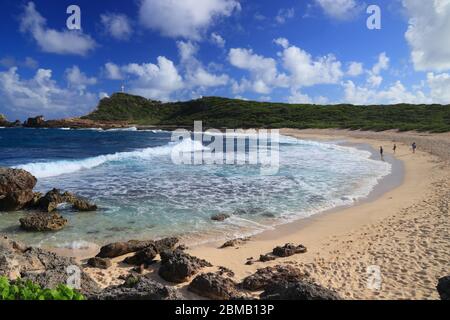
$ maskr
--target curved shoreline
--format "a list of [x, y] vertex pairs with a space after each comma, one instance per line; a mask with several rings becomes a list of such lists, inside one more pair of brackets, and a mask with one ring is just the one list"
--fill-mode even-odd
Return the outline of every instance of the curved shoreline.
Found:
[[[410, 138], [399, 133], [392, 133], [399, 148], [397, 157], [404, 165], [404, 178], [400, 185], [380, 194], [374, 193], [373, 197], [347, 208], [340, 208], [280, 227], [256, 236], [238, 248], [224, 249], [217, 249], [217, 244], [200, 246], [191, 249], [190, 253], [233, 270], [239, 280], [251, 274], [259, 268], [281, 264], [292, 264], [307, 270], [318, 283], [333, 287], [347, 299], [438, 299], [435, 288], [437, 280], [448, 272], [450, 254], [448, 250], [450, 239], [445, 233], [450, 223], [448, 216], [448, 197], [449, 171], [444, 157], [439, 158], [421, 150], [414, 156], [409, 150], [409, 144], [399, 142], [400, 138]], [[350, 132], [342, 130], [315, 130], [311, 131], [285, 130], [282, 134], [291, 134], [298, 138], [324, 140], [341, 138], [351, 143], [366, 143], [376, 148], [382, 144], [389, 153], [393, 138], [387, 138], [382, 134], [370, 133], [370, 137], [356, 137]], [[246, 259], [271, 252], [272, 248], [289, 242], [306, 245], [308, 253], [266, 263], [256, 263], [250, 266], [245, 265]], [[382, 269], [383, 287], [379, 290], [370, 290], [366, 288], [367, 276], [367, 268], [374, 265]], [[444, 135], [444, 151], [450, 144], [450, 140]]]
[[[384, 160], [392, 165], [391, 173], [384, 177], [376, 184], [367, 197], [360, 199], [349, 205], [341, 205], [328, 209], [322, 211], [306, 217], [296, 219], [293, 221], [274, 225], [272, 229], [263, 231], [251, 236], [251, 241], [244, 247], [249, 247], [257, 242], [263, 243], [274, 242], [272, 247], [268, 247], [267, 252], [270, 252], [273, 247], [281, 244], [289, 238], [294, 239], [304, 228], [311, 227], [318, 221], [327, 220], [333, 216], [337, 216], [346, 210], [353, 210], [365, 204], [374, 204], [386, 194], [402, 187], [405, 181], [406, 174], [405, 169], [405, 163], [391, 154], [387, 154]], [[367, 142], [356, 141], [352, 140], [338, 141], [331, 136], [321, 137], [316, 136], [310, 137], [300, 137], [293, 134], [285, 134], [302, 140], [311, 141], [325, 141], [333, 143], [335, 140], [337, 145], [347, 146], [371, 152], [371, 159], [378, 160], [378, 154], [375, 145]], [[193, 245], [191, 249], [192, 254], [202, 257], [203, 252], [207, 252], [207, 259], [213, 260], [216, 258], [211, 255], [211, 250], [217, 250], [226, 239], [220, 240], [213, 240]], [[252, 273], [243, 274], [242, 277]], [[266, 252], [260, 251], [261, 255]]]
[[[303, 217], [299, 216], [289, 221], [285, 221], [279, 220], [268, 225], [266, 230], [257, 231], [248, 233], [244, 232], [238, 236], [244, 238], [250, 237], [254, 239], [258, 239], [262, 237], [270, 236], [275, 233], [286, 232], [290, 232], [306, 224], [317, 217], [333, 213], [368, 202], [374, 201], [383, 194], [401, 185], [404, 174], [404, 170], [402, 162], [388, 155], [387, 154], [385, 161], [392, 165], [392, 171], [387, 175], [382, 177], [373, 187], [369, 194], [357, 200], [350, 204], [342, 204], [331, 208], [320, 210], [319, 211]], [[84, 249], [75, 249], [63, 247], [55, 247], [47, 246], [44, 248], [66, 256], [74, 256], [79, 259], [86, 259], [96, 254], [102, 244], [95, 243], [91, 243], [91, 245]], [[224, 242], [232, 239], [228, 237], [218, 237], [213, 239], [209, 236], [205, 235], [197, 235], [192, 239], [186, 238], [181, 235], [179, 236], [185, 245], [194, 248], [209, 246], [218, 247]], [[351, 143], [339, 141], [335, 141], [335, 139], [330, 139], [328, 142], [336, 145], [358, 149], [358, 150], [369, 151], [371, 155], [370, 159], [379, 160], [377, 152], [373, 147], [365, 143]], [[299, 139], [307, 141], [317, 141], [317, 139]], [[139, 237], [138, 240], [145, 240], [149, 237]]]

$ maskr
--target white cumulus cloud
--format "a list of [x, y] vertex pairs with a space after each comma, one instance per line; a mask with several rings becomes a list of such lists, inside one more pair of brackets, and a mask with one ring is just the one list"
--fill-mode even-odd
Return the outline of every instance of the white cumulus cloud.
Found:
[[295, 9], [293, 8], [283, 8], [279, 10], [277, 16], [276, 15], [275, 20], [278, 24], [282, 24], [286, 23], [287, 20], [292, 19], [295, 17]]
[[72, 30], [58, 31], [53, 29], [47, 28], [45, 18], [37, 11], [34, 2], [30, 2], [25, 6], [25, 10], [20, 19], [20, 30], [24, 33], [30, 33], [42, 51], [50, 53], [78, 55], [85, 56], [96, 47], [96, 43], [90, 36], [85, 34], [80, 31]]
[[352, 18], [360, 12], [361, 12], [362, 6], [358, 4], [356, 0], [316, 0], [317, 4], [322, 8], [326, 15], [339, 20], [346, 20]]
[[128, 84], [131, 93], [143, 96], [148, 98], [166, 101], [170, 100], [172, 94], [183, 87], [183, 80], [177, 69], [172, 61], [163, 56], [158, 56], [156, 64], [150, 63], [136, 64], [138, 63], [132, 63], [122, 67], [122, 71], [132, 76], [131, 80]]
[[89, 77], [84, 73], [80, 70], [78, 66], [73, 66], [73, 67], [66, 69], [65, 73], [67, 81], [69, 85], [69, 87], [75, 88], [81, 91], [83, 91], [88, 87], [86, 86], [94, 85], [97, 83], [97, 79], [94, 77]]
[[355, 77], [359, 76], [364, 73], [364, 68], [362, 63], [356, 62], [351, 62], [349, 65], [347, 73], [348, 76]]
[[220, 34], [213, 32], [211, 35], [211, 41], [215, 44], [220, 48], [226, 47], [225, 46], [226, 42], [225, 40]]
[[133, 31], [129, 20], [127, 16], [122, 14], [109, 13], [105, 13], [100, 16], [101, 22], [106, 32], [114, 38], [118, 40], [125, 40], [129, 39]]
[[411, 48], [411, 56], [416, 70], [421, 71], [443, 71], [450, 70], [450, 0], [435, 0], [431, 1], [415, 0], [403, 0], [403, 4], [406, 9], [409, 16], [409, 26], [405, 36]]
[[235, 11], [240, 9], [240, 3], [236, 0], [142, 0], [140, 6], [140, 21], [143, 26], [161, 33], [162, 35], [175, 38], [179, 37], [189, 39], [199, 40], [210, 26], [219, 18], [228, 17]]
[[29, 79], [22, 79], [18, 73], [18, 69], [14, 67], [4, 72], [0, 72], [0, 104], [5, 108], [4, 112], [11, 117], [11, 119], [19, 118], [23, 119], [33, 115], [43, 115], [49, 118], [59, 117], [78, 116], [83, 115], [91, 111], [97, 105], [97, 94], [60, 87], [52, 77], [52, 70], [46, 69], [38, 69], [33, 77]]

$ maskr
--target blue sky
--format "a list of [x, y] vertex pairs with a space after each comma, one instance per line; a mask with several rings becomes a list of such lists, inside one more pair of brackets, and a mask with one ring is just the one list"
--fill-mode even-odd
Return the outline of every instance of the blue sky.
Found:
[[[31, 1], [2, 0], [0, 15], [1, 34], [0, 60], [0, 112], [12, 119], [44, 114], [48, 119], [83, 115], [95, 108], [99, 99], [118, 91], [124, 85], [127, 92], [163, 101], [185, 100], [212, 95], [273, 102], [378, 104], [407, 103], [450, 103], [450, 0], [423, 1], [419, 0], [285, 0], [281, 1], [231, 0], [193, 0], [69, 1], [39, 0]], [[74, 4], [81, 8], [81, 30], [69, 30], [66, 25], [68, 6]], [[366, 11], [369, 5], [377, 5], [381, 11], [381, 30], [368, 30], [366, 22], [370, 15]]]

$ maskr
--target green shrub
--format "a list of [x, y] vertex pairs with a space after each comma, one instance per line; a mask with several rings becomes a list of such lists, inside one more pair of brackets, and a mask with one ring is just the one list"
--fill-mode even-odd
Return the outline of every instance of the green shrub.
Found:
[[0, 277], [0, 300], [85, 300], [83, 295], [65, 285], [60, 285], [55, 289], [43, 289], [38, 285], [28, 280], [26, 281], [19, 279], [15, 281], [11, 282], [5, 277]]
[[256, 102], [216, 97], [206, 97], [201, 99], [183, 102], [167, 103], [145, 99], [141, 97], [119, 93], [114, 95], [110, 98], [103, 99], [96, 110], [83, 118], [98, 121], [125, 121], [131, 124], [150, 125], [192, 126], [195, 119], [203, 122], [204, 127], [215, 128], [249, 128], [253, 127], [280, 128], [340, 128], [356, 130], [361, 129], [379, 131], [398, 129], [402, 131], [416, 130], [421, 131], [450, 132], [450, 105], [414, 105], [404, 104], [384, 106], [377, 105], [367, 106], [341, 105], [310, 105]]

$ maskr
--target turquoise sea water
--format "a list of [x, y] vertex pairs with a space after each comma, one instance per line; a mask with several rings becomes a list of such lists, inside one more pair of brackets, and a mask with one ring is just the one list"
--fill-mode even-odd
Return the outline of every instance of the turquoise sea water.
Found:
[[[275, 176], [261, 176], [259, 165], [175, 165], [171, 159], [171, 152], [176, 144], [170, 142], [172, 133], [159, 131], [114, 130], [110, 131], [97, 130], [25, 129], [0, 129], [0, 166], [19, 167], [28, 170], [38, 178], [37, 190], [44, 192], [56, 187], [87, 197], [100, 206], [100, 211], [93, 213], [75, 213], [63, 207], [59, 211], [69, 219], [69, 227], [57, 233], [24, 233], [18, 227], [18, 220], [25, 212], [0, 213], [0, 233], [11, 234], [34, 245], [74, 247], [86, 242], [102, 243], [139, 238], [156, 238], [174, 235], [181, 236], [195, 242], [249, 235], [269, 229], [278, 224], [296, 220], [341, 205], [351, 204], [356, 200], [367, 196], [380, 179], [390, 173], [391, 164], [371, 159], [371, 152], [332, 143], [322, 143], [282, 137], [280, 145], [280, 170]], [[212, 222], [210, 216], [218, 213], [230, 214], [231, 218], [222, 223]], [[186, 151], [200, 150], [202, 146], [190, 145]]]

